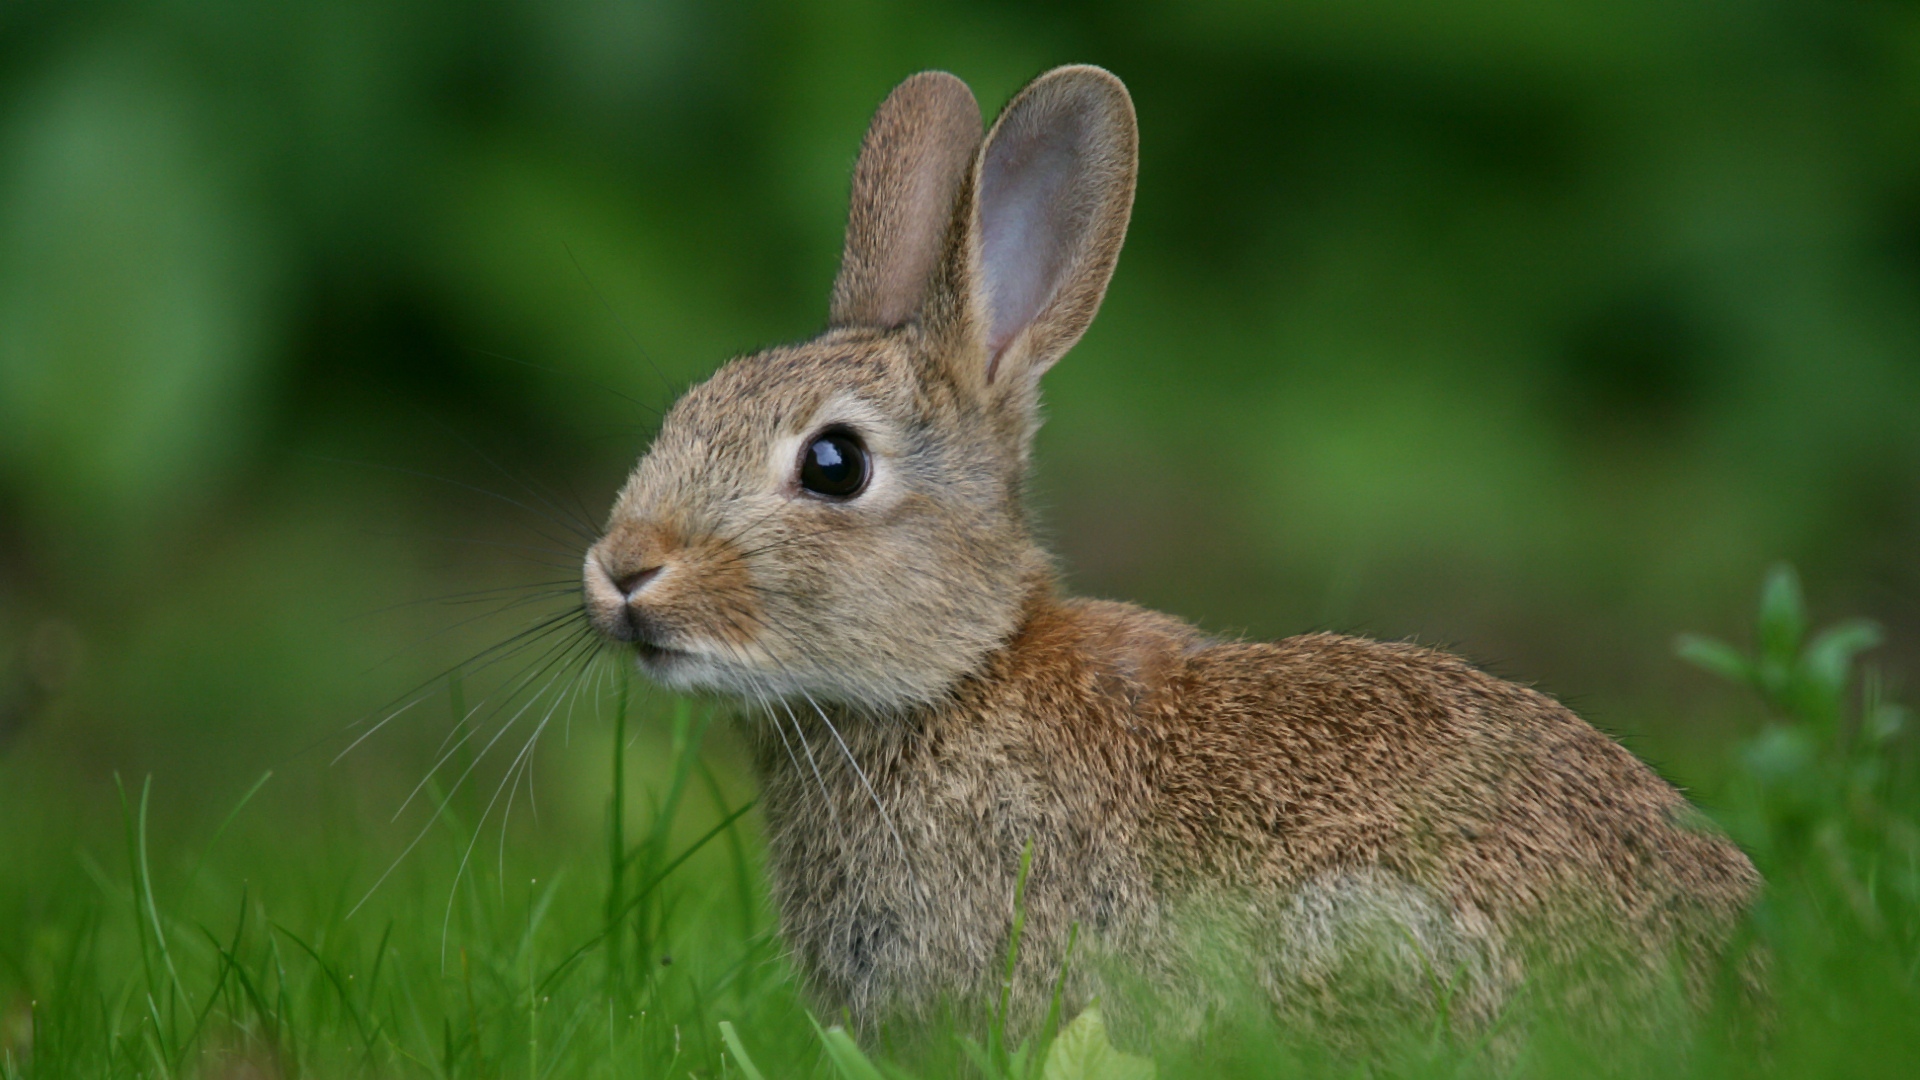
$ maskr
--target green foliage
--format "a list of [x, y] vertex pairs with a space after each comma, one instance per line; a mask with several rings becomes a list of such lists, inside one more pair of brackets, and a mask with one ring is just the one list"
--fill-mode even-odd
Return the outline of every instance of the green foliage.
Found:
[[[1808, 622], [1797, 574], [1784, 563], [1770, 571], [1762, 591], [1756, 631], [1757, 649], [1751, 658], [1719, 639], [1683, 634], [1676, 647], [1682, 658], [1726, 679], [1756, 691], [1776, 717], [1818, 728], [1829, 742], [1840, 738], [1847, 693], [1852, 687], [1856, 657], [1882, 643], [1881, 629], [1870, 620], [1852, 619], [1833, 625], [1808, 640]], [[1870, 702], [1861, 718], [1861, 732], [1874, 746], [1896, 733], [1902, 725], [1902, 711], [1890, 702]]]
[[1881, 630], [1868, 620], [1846, 620], [1812, 634], [1797, 574], [1785, 563], [1771, 570], [1762, 590], [1751, 656], [1718, 639], [1684, 634], [1676, 645], [1681, 658], [1756, 693], [1769, 712], [1765, 727], [1737, 747], [1740, 780], [1728, 799], [1728, 823], [1737, 837], [1777, 879], [1795, 883], [1819, 882], [1845, 901], [1828, 916], [1851, 919], [1866, 936], [1896, 946], [1902, 954], [1920, 957], [1920, 829], [1912, 815], [1914, 779], [1901, 736], [1912, 729], [1910, 711], [1886, 697], [1877, 672], [1856, 679], [1857, 657], [1881, 642]]
[[1901, 786], [1906, 783], [1894, 742], [1911, 725], [1908, 709], [1886, 698], [1877, 674], [1854, 678], [1858, 654], [1880, 644], [1880, 627], [1861, 619], [1850, 619], [1811, 634], [1797, 574], [1782, 564], [1765, 578], [1751, 656], [1712, 638], [1681, 636], [1677, 652], [1697, 666], [1754, 691], [1768, 709], [1768, 725], [1738, 748], [1741, 769], [1733, 822], [1739, 839], [1782, 870], [1831, 873], [1859, 918], [1880, 929], [1886, 921], [1871, 893], [1920, 906], [1920, 876], [1914, 869], [1920, 832], [1903, 808]]
[[1154, 1080], [1157, 1071], [1150, 1060], [1127, 1054], [1115, 1049], [1108, 1040], [1105, 1025], [1097, 1007], [1089, 1007], [1062, 1030], [1049, 1048], [1039, 1080]]
[[883, 1073], [861, 1049], [844, 1028], [837, 1026], [826, 1028], [819, 1028], [816, 1022], [816, 1028], [827, 1058], [840, 1080], [885, 1080]]
[[717, 1025], [728, 1051], [747, 1080], [765, 1080], [743, 1046], [735, 1028], [730, 1021], [723, 1020]]
[[[797, 1021], [764, 934], [739, 934], [742, 923], [730, 909], [689, 918], [685, 891], [662, 888], [691, 866], [713, 870], [712, 842], [739, 829], [748, 807], [716, 806], [717, 819], [688, 841], [674, 828], [687, 778], [697, 771], [702, 715], [681, 701], [666, 711], [666, 787], [648, 785], [645, 839], [613, 864], [606, 893], [575, 887], [565, 872], [543, 880], [496, 875], [483, 858], [462, 864], [474, 835], [452, 799], [437, 797], [443, 847], [430, 872], [391, 875], [357, 908], [339, 893], [339, 865], [316, 877], [317, 892], [300, 895], [299, 852], [252, 844], [239, 859], [203, 856], [172, 881], [187, 886], [235, 870], [270, 880], [195, 889], [188, 903], [170, 903], [150, 845], [151, 779], [122, 796], [127, 872], [119, 875], [81, 855], [100, 895], [74, 894], [22, 937], [0, 936], [0, 1004], [27, 1000], [31, 1013], [0, 1026], [0, 1074], [9, 1080], [76, 1075], [121, 1076], [331, 1075], [588, 1076], [685, 1069], [716, 1073], [722, 1044], [746, 1063], [738, 1034], [707, 1019], [715, 1012]], [[718, 909], [740, 905], [757, 915], [760, 897], [722, 892], [703, 899]], [[588, 975], [600, 953], [619, 975], [604, 982]], [[68, 889], [64, 876], [43, 865], [36, 879]], [[256, 782], [235, 810], [251, 804], [262, 786]]]

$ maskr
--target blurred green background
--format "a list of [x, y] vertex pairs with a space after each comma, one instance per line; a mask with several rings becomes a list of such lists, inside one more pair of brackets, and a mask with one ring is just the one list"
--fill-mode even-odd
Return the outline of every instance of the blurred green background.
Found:
[[[1816, 619], [1865, 614], [1888, 627], [1887, 668], [1913, 672], [1920, 645], [1920, 5], [1892, 0], [1339, 0], [1050, 3], [705, 2], [125, 3], [64, 1], [0, 5], [0, 815], [0, 851], [13, 865], [119, 821], [110, 777], [154, 775], [157, 812], [208, 826], [267, 768], [269, 821], [301, 822], [312, 806], [364, 807], [367, 846], [399, 849], [412, 833], [385, 821], [448, 730], [444, 704], [408, 714], [337, 764], [328, 763], [385, 701], [568, 601], [557, 595], [476, 620], [492, 606], [433, 598], [571, 577], [580, 540], [543, 516], [550, 502], [597, 521], [664, 402], [733, 352], [808, 335], [823, 323], [852, 160], [871, 109], [908, 72], [943, 67], [968, 79], [989, 111], [1048, 65], [1093, 61], [1126, 79], [1140, 111], [1143, 163], [1132, 232], [1100, 321], [1049, 380], [1036, 499], [1075, 589], [1164, 607], [1216, 631], [1273, 637], [1322, 627], [1439, 644], [1561, 696], [1683, 781], [1710, 783], [1718, 753], [1746, 722], [1669, 648], [1682, 628], [1737, 635], [1764, 565], [1788, 557], [1805, 573]], [[602, 812], [604, 775], [561, 750], [534, 787], [565, 812], [537, 827], [551, 836]]]

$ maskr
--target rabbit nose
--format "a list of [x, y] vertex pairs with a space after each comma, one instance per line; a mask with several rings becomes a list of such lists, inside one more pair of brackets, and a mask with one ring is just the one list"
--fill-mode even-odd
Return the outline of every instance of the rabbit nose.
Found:
[[649, 582], [657, 576], [663, 567], [658, 564], [613, 579], [613, 584], [623, 597], [630, 600]]

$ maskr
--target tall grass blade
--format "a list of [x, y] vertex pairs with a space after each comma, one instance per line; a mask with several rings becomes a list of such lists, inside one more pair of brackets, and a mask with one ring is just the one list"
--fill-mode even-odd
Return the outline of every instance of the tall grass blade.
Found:
[[723, 1041], [743, 1074], [747, 1080], [765, 1080], [746, 1051], [731, 1022], [723, 1020], [717, 1024]]

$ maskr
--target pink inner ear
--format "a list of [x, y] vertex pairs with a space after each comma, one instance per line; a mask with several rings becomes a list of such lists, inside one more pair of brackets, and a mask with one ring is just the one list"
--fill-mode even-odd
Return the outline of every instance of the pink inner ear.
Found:
[[1016, 130], [1004, 130], [992, 141], [982, 168], [979, 204], [982, 267], [988, 299], [990, 324], [987, 342], [994, 361], [1014, 339], [1037, 319], [1055, 293], [1079, 235], [1085, 209], [1075, 204], [1075, 181], [1083, 170], [1081, 150], [1086, 124], [1077, 111], [1065, 110], [1023, 120]]

